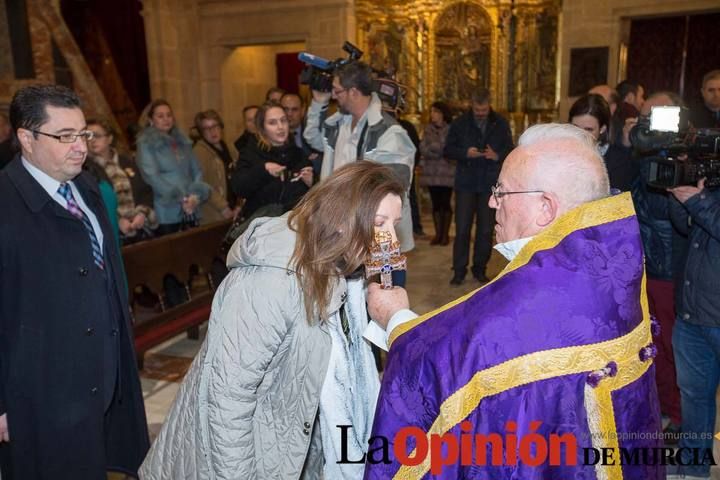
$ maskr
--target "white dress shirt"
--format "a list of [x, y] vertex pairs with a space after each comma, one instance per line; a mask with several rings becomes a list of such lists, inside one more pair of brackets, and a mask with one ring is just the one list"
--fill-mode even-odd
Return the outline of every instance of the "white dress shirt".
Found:
[[362, 131], [367, 122], [367, 110], [352, 129], [352, 115], [344, 115], [339, 123], [339, 128], [337, 140], [335, 146], [335, 150], [333, 166], [333, 172], [347, 164], [357, 161], [357, 150]]
[[[61, 183], [48, 175], [22, 157], [22, 163], [25, 168], [30, 174], [43, 188], [53, 200], [59, 204], [65, 209], [67, 209], [67, 201], [58, 191]], [[88, 218], [91, 224], [101, 249], [103, 245], [103, 234], [96, 216], [84, 201], [79, 191], [72, 181], [68, 181], [75, 200], [80, 208]]]

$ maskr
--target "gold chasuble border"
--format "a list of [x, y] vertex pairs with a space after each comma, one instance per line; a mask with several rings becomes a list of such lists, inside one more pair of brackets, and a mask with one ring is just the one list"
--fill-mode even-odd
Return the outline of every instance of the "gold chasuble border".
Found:
[[[643, 275], [641, 291], [641, 304], [643, 319], [637, 327], [622, 337], [594, 344], [561, 348], [537, 352], [515, 358], [476, 373], [469, 382], [441, 403], [439, 414], [426, 434], [428, 444], [432, 436], [441, 436], [470, 415], [478, 406], [483, 399], [520, 386], [561, 376], [601, 370], [611, 362], [617, 363], [617, 375], [601, 379], [597, 388], [585, 387], [585, 405], [588, 410], [588, 425], [594, 447], [605, 447], [618, 448], [615, 419], [611, 393], [635, 381], [645, 373], [653, 362], [640, 360], [639, 351], [652, 342], [650, 323], [646, 293], [645, 276]], [[622, 194], [585, 205], [570, 212], [547, 230], [533, 239], [496, 279], [526, 264], [535, 252], [554, 247], [567, 235], [573, 231], [632, 216], [634, 212], [629, 194]], [[398, 480], [420, 479], [430, 470], [431, 457], [427, 456], [418, 466], [402, 466], [393, 477]], [[622, 469], [618, 466], [596, 466], [598, 478], [613, 480], [622, 479]], [[474, 292], [421, 318], [416, 324], [463, 301], [475, 293]], [[414, 450], [409, 456], [415, 458]]]
[[389, 347], [401, 335], [428, 319], [469, 299], [480, 290], [490, 285], [515, 270], [527, 264], [535, 253], [556, 247], [565, 237], [574, 232], [583, 229], [593, 227], [630, 217], [635, 215], [633, 203], [629, 192], [620, 194], [584, 204], [568, 212], [550, 226], [534, 237], [498, 275], [488, 283], [473, 291], [435, 310], [420, 316], [414, 320], [404, 323], [393, 329], [388, 340]]

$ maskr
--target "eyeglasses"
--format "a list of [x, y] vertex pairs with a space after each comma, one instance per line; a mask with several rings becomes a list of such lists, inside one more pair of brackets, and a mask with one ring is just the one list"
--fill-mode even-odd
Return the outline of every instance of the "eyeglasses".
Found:
[[43, 132], [36, 130], [31, 130], [34, 134], [38, 134], [50, 137], [55, 139], [61, 143], [72, 143], [76, 142], [78, 138], [82, 138], [86, 142], [93, 140], [96, 136], [95, 132], [88, 130], [77, 133], [69, 133], [57, 135]]
[[507, 195], [518, 194], [539, 193], [543, 193], [545, 192], [540, 190], [522, 191], [518, 191], [504, 192], [499, 189], [503, 186], [499, 182], [490, 188], [494, 199], [497, 204], [500, 204], [500, 199]]
[[349, 89], [343, 88], [337, 89], [333, 88], [332, 90], [332, 94], [336, 96], [337, 96], [342, 93], [347, 91]]
[[221, 124], [212, 124], [214, 125], [204, 127], [203, 126], [202, 131], [210, 131], [219, 130], [223, 128], [219, 125]]

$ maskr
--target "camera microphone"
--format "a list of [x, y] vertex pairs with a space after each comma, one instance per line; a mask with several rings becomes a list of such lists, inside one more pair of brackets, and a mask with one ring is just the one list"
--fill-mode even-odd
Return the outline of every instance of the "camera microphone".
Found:
[[328, 70], [332, 67], [331, 62], [321, 57], [305, 52], [300, 52], [298, 55], [298, 59], [302, 62], [306, 64], [311, 65], [322, 70]]

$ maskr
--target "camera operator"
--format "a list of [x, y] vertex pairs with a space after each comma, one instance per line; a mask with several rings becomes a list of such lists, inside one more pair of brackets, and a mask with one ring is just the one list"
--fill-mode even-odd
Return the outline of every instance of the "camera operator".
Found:
[[[363, 62], [352, 61], [337, 68], [334, 73], [331, 92], [313, 91], [313, 99], [307, 115], [304, 137], [311, 147], [324, 152], [320, 178], [325, 178], [343, 165], [360, 160], [372, 161], [386, 165], [396, 171], [408, 192], [412, 179], [415, 148], [406, 131], [388, 114], [382, 111], [382, 102], [373, 90], [373, 80], [371, 68]], [[403, 200], [402, 221], [396, 228], [402, 251], [406, 252], [414, 247], [412, 223], [409, 201], [407, 195]], [[326, 116], [329, 102], [331, 98], [337, 101], [338, 112], [323, 121]]]
[[[660, 336], [656, 338], [657, 355], [655, 361], [657, 371], [656, 380], [663, 415], [669, 417], [671, 422], [666, 429], [667, 433], [676, 432], [681, 422], [680, 394], [676, 383], [676, 371], [672, 347], [672, 332], [675, 321], [674, 288], [674, 272], [684, 241], [670, 221], [668, 206], [669, 195], [666, 191], [654, 189], [647, 184], [648, 174], [650, 167], [649, 158], [640, 153], [638, 160], [640, 164], [640, 174], [632, 189], [632, 195], [642, 236], [647, 278], [647, 292], [650, 313], [656, 318], [660, 325]], [[641, 115], [649, 116], [653, 107], [666, 106], [681, 106], [682, 100], [673, 92], [659, 92], [650, 96], [641, 108]], [[637, 119], [628, 119], [628, 125], [637, 123]]]
[[[705, 188], [705, 179], [701, 179], [696, 186], [680, 186], [669, 190], [674, 198], [670, 198], [670, 214], [674, 226], [681, 232], [688, 235], [689, 245], [685, 262], [680, 266], [676, 291], [677, 316], [672, 339], [675, 355], [678, 383], [681, 394], [682, 416], [682, 435], [679, 445], [683, 453], [689, 453], [683, 461], [688, 462], [692, 453], [682, 448], [695, 448], [712, 449], [716, 410], [716, 394], [720, 377], [720, 277], [720, 190], [711, 191]], [[688, 476], [679, 478], [710, 478], [710, 464], [680, 467], [679, 473]]]

